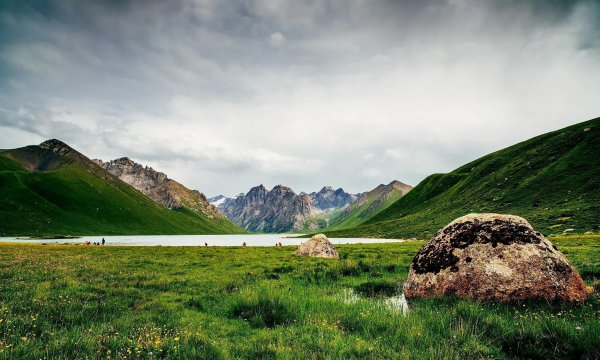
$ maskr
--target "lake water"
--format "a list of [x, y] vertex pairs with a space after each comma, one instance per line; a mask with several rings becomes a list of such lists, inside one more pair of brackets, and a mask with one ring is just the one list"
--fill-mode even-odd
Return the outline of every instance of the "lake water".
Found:
[[[103, 237], [106, 241], [106, 245], [123, 246], [202, 246], [206, 243], [210, 246], [241, 246], [245, 241], [248, 246], [275, 246], [275, 244], [281, 242], [283, 246], [290, 245], [298, 245], [308, 239], [304, 238], [292, 238], [295, 236], [300, 236], [301, 234], [254, 234], [252, 235], [154, 235], [132, 236], [84, 236], [80, 238], [72, 239], [38, 239], [34, 240], [12, 237], [4, 237], [0, 238], [0, 242], [43, 243], [53, 244], [72, 243], [81, 244], [86, 241], [95, 242], [101, 242]], [[365, 244], [376, 243], [401, 242], [405, 240], [391, 239], [347, 238], [331, 238], [330, 241], [334, 244], [350, 244], [363, 243]]]

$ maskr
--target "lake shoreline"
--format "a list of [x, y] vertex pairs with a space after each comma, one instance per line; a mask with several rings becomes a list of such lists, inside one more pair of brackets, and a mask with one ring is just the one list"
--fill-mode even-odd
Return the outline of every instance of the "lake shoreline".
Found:
[[[282, 246], [298, 246], [307, 238], [293, 237], [288, 234], [236, 234], [234, 235], [158, 235], [150, 236], [146, 235], [124, 236], [95, 236], [67, 237], [52, 239], [44, 238], [0, 237], [0, 243], [15, 243], [49, 245], [79, 245], [101, 243], [103, 239], [106, 241], [105, 246], [169, 246], [208, 247], [216, 246], [223, 247], [239, 247], [243, 246], [252, 247], [266, 247], [277, 246], [280, 242]], [[332, 243], [337, 245], [344, 244], [376, 244], [405, 242], [406, 240], [400, 239], [359, 238], [331, 238]]]

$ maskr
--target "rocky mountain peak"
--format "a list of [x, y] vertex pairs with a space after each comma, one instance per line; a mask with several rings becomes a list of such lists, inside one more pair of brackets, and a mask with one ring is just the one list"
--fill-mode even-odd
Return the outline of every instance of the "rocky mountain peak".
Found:
[[272, 193], [279, 194], [291, 194], [296, 195], [294, 191], [290, 188], [282, 185], [276, 185], [271, 191]]
[[247, 198], [252, 201], [261, 201], [265, 198], [268, 191], [262, 184], [261, 185], [251, 188], [245, 196]]
[[330, 186], [324, 186], [318, 193], [314, 192], [308, 194], [304, 192], [297, 194], [289, 187], [280, 184], [275, 186], [269, 191], [263, 185], [255, 186], [246, 194], [242, 194], [235, 198], [225, 198], [219, 197], [211, 198], [212, 204], [218, 204], [218, 208], [233, 222], [251, 231], [280, 232], [299, 230], [306, 228], [315, 230], [326, 224], [318, 224], [314, 217], [318, 214], [328, 213], [337, 208], [345, 207], [356, 199], [356, 195], [347, 193], [341, 188], [335, 190]]
[[210, 198], [208, 198], [208, 202], [218, 208], [218, 207], [226, 201], [231, 199], [223, 195], [218, 195]]
[[262, 185], [253, 187], [246, 195], [242, 194], [235, 198], [226, 200], [219, 205], [219, 209], [233, 222], [251, 231], [278, 232], [282, 232], [302, 229], [306, 220], [313, 215], [313, 210], [310, 198], [306, 194], [297, 195], [291, 188], [281, 185], [277, 185], [269, 191]]
[[263, 193], [268, 191], [264, 185], [262, 184], [259, 185], [254, 187], [252, 187], [249, 191], [249, 193], [254, 192]]
[[40, 144], [40, 148], [52, 151], [52, 152], [57, 153], [61, 155], [63, 155], [73, 150], [70, 146], [63, 142], [57, 139], [50, 139], [45, 141]]
[[308, 196], [311, 198], [312, 204], [316, 209], [324, 211], [331, 209], [344, 207], [352, 203], [356, 199], [357, 195], [346, 193], [341, 187], [334, 191], [333, 187], [329, 186], [325, 186], [317, 193], [312, 193]]
[[387, 186], [401, 191], [405, 194], [413, 188], [413, 187], [397, 180], [394, 180], [387, 185]]
[[142, 165], [126, 157], [122, 157], [108, 162], [95, 161], [101, 166], [114, 175], [144, 193], [157, 186], [166, 183], [169, 179], [166, 174], [157, 171], [150, 167]]
[[177, 182], [168, 178], [165, 173], [159, 172], [150, 167], [139, 164], [127, 157], [123, 157], [106, 162], [99, 160], [93, 160], [99, 165], [112, 174], [141, 192], [156, 202], [168, 208], [173, 209], [186, 208], [195, 212], [204, 214], [210, 218], [223, 218], [215, 206], [211, 205], [203, 194], [196, 190], [191, 190]]
[[[120, 157], [122, 158], [115, 159], [111, 161], [111, 162], [115, 164], [133, 166], [137, 164], [135, 163], [134, 161], [127, 157]], [[139, 165], [141, 166], [141, 164], [138, 164]]]

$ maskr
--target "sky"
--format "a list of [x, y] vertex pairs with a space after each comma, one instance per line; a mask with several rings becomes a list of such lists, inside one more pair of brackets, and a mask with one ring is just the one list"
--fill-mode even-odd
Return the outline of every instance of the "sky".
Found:
[[239, 194], [256, 185], [286, 185], [297, 191], [313, 192], [326, 185], [359, 193], [396, 179], [414, 186], [431, 173], [447, 172], [488, 153], [540, 134], [600, 116], [600, 1], [513, 1], [449, 0], [445, 1], [321, 0], [191, 0], [169, 1], [147, 0], [61, 0], [49, 1], [3, 0], [0, 5], [0, 148], [16, 148], [57, 137], [91, 158], [107, 160], [127, 156], [209, 196]]

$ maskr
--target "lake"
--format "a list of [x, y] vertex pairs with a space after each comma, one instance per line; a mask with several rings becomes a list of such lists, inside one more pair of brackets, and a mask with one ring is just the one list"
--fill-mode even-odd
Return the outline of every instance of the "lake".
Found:
[[[56, 244], [71, 243], [80, 244], [86, 241], [95, 242], [101, 242], [103, 237], [106, 241], [106, 245], [121, 246], [204, 246], [205, 242], [209, 246], [241, 246], [245, 241], [248, 246], [275, 246], [275, 244], [281, 242], [283, 246], [290, 245], [298, 245], [308, 239], [304, 238], [293, 238], [302, 234], [255, 234], [249, 235], [245, 235], [150, 235], [128, 236], [85, 236], [73, 239], [31, 239], [11, 237], [4, 237], [0, 238], [0, 242], [41, 243]], [[401, 242], [405, 240], [391, 239], [349, 238], [331, 238], [330, 241], [334, 244], [343, 244]]]

